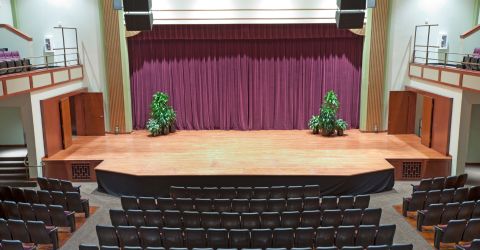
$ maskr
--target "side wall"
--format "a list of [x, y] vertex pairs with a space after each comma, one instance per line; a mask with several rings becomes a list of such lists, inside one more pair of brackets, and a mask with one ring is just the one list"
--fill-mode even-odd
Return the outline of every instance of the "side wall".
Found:
[[[25, 145], [24, 132], [21, 113], [21, 107], [0, 107], [0, 117], [2, 117], [2, 122], [0, 122], [0, 145]], [[7, 117], [9, 119], [3, 119]]]
[[0, 0], [0, 24], [8, 24], [13, 26], [13, 20], [12, 11], [11, 0]]
[[[53, 28], [58, 26], [69, 27], [73, 27], [78, 29], [78, 37], [80, 61], [84, 66], [84, 81], [91, 92], [103, 92], [106, 115], [106, 121], [108, 121], [108, 109], [106, 108], [108, 95], [106, 88], [105, 64], [102, 25], [99, 7], [100, 0], [71, 0], [65, 1], [37, 0], [33, 1], [29, 0], [16, 0], [16, 14], [19, 29], [28, 34], [33, 38], [33, 46], [32, 53], [37, 56], [42, 56], [44, 53], [44, 48], [43, 41], [46, 36], [51, 36], [55, 42], [54, 47], [62, 47], [61, 40], [61, 31]], [[74, 37], [74, 33], [66, 32], [67, 47], [73, 44]], [[58, 56], [56, 60], [61, 60]]]
[[480, 163], [480, 156], [479, 152], [480, 148], [480, 105], [473, 105], [472, 108], [471, 117], [469, 138], [468, 149], [468, 153], [466, 162], [469, 163]]

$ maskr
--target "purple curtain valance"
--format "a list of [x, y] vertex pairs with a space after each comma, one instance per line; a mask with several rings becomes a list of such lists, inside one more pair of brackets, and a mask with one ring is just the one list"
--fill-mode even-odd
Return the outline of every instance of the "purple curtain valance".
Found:
[[133, 41], [150, 40], [247, 40], [270, 39], [310, 39], [349, 38], [359, 38], [359, 36], [347, 30], [341, 30], [337, 29], [335, 24], [234, 24], [232, 25], [155, 25], [152, 31], [143, 32], [128, 39]]

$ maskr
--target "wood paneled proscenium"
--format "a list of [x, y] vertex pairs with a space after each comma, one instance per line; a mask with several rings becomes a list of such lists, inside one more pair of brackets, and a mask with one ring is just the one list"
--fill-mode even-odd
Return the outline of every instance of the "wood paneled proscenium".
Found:
[[113, 9], [113, 0], [105, 0], [101, 2], [103, 8], [104, 38], [106, 71], [107, 77], [108, 101], [109, 120], [108, 122], [109, 126], [108, 130], [112, 132], [116, 131], [117, 126], [118, 128], [118, 132], [122, 133], [126, 132], [125, 108], [122, 69], [120, 37], [120, 25], [119, 15], [118, 11]]

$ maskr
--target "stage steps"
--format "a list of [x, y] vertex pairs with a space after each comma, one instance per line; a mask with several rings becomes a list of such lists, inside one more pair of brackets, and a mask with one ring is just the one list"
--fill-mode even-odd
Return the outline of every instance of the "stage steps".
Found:
[[20, 148], [0, 148], [0, 186], [28, 187], [35, 187], [36, 185], [35, 181], [30, 180], [29, 173], [29, 167], [24, 165], [27, 160], [26, 149]]

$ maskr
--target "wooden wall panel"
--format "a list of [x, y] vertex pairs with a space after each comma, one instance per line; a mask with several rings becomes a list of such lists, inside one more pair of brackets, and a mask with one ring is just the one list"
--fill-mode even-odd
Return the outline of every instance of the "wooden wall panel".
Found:
[[70, 111], [70, 101], [68, 97], [66, 97], [60, 100], [61, 127], [62, 133], [63, 150], [71, 146], [72, 144], [72, 127], [71, 125], [72, 123]]
[[416, 99], [416, 95], [414, 92], [406, 91], [391, 91], [389, 101], [388, 129], [388, 134], [413, 134], [415, 130]]
[[432, 131], [431, 148], [445, 155], [449, 155], [450, 131], [452, 111], [453, 99], [444, 97], [438, 96], [434, 100], [433, 118], [432, 125]]
[[48, 99], [41, 101], [42, 120], [43, 126], [43, 132], [45, 152], [45, 157], [49, 157], [63, 149], [63, 145], [61, 126], [61, 117], [59, 107], [59, 99]]
[[105, 0], [101, 2], [103, 6], [104, 35], [105, 55], [107, 79], [108, 99], [109, 121], [108, 120], [109, 128], [106, 129], [113, 132], [118, 125], [120, 134], [126, 132], [125, 113], [124, 95], [123, 86], [121, 52], [119, 39], [125, 39], [120, 37], [119, 21], [118, 11], [113, 9], [113, 0]]
[[370, 65], [368, 83], [368, 95], [366, 121], [366, 125], [365, 130], [368, 131], [383, 130], [383, 106], [385, 78], [386, 49], [388, 21], [388, 0], [377, 0], [377, 7], [373, 9], [371, 21], [372, 21], [370, 52]]
[[422, 122], [421, 139], [421, 143], [429, 148], [431, 145], [432, 123], [434, 102], [433, 98], [426, 96], [423, 99], [423, 107]]

